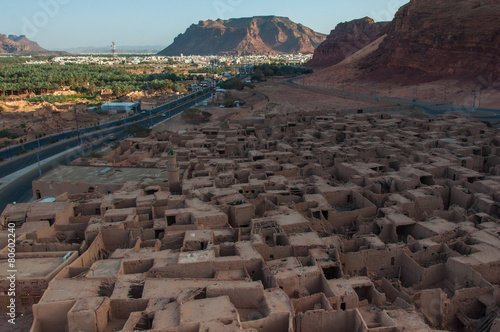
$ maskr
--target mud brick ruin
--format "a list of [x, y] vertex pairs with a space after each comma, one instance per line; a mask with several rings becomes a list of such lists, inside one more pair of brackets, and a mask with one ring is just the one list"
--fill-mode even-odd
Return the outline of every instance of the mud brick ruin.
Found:
[[[17, 245], [19, 272], [18, 312], [34, 312], [33, 332], [95, 331], [220, 332], [362, 331], [381, 332], [447, 330], [452, 331], [500, 331], [500, 132], [480, 121], [452, 115], [433, 117], [382, 114], [328, 115], [296, 113], [278, 117], [269, 115], [259, 123], [233, 124], [181, 134], [167, 133], [144, 139], [133, 138], [122, 141], [118, 149], [101, 159], [78, 160], [71, 166], [60, 166], [33, 182], [33, 194], [41, 199], [33, 203], [9, 205], [0, 217], [0, 223], [17, 222]], [[0, 231], [0, 248], [7, 245], [7, 230]], [[3, 248], [0, 265], [6, 264], [7, 251]], [[0, 292], [8, 286], [1, 277]]]

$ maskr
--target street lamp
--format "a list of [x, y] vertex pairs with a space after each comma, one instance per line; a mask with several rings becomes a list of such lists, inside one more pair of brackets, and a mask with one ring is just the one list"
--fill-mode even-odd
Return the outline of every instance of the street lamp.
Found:
[[477, 92], [477, 88], [473, 90], [474, 96], [474, 100], [472, 112], [473, 114], [476, 110], [476, 106]]
[[37, 162], [39, 174], [40, 177], [42, 174], [40, 162], [40, 144], [38, 130], [38, 125], [35, 126], [36, 131], [36, 135], [38, 147], [37, 154]]

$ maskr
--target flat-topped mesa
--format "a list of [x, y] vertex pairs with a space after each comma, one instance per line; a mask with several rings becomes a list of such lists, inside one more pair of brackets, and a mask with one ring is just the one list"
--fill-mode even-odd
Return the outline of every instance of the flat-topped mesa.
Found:
[[163, 56], [196, 55], [212, 55], [221, 54], [244, 55], [260, 55], [302, 53], [313, 53], [314, 49], [324, 40], [326, 36], [300, 24], [295, 23], [286, 17], [266, 16], [258, 16], [254, 17], [224, 20], [215, 20], [201, 21], [190, 26], [185, 33], [178, 35], [172, 44], [158, 54]]
[[30, 40], [24, 35], [19, 36], [13, 35], [6, 35], [0, 34], [0, 53], [17, 54], [39, 53], [48, 52], [47, 50], [41, 47], [37, 43]]

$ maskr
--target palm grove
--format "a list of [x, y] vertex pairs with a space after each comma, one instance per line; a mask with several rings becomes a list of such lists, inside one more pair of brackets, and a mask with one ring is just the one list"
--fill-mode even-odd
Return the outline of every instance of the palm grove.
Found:
[[[15, 64], [0, 67], [0, 92], [3, 97], [31, 93], [39, 95], [46, 94], [60, 90], [62, 86], [68, 86], [73, 90], [85, 96], [93, 96], [101, 89], [111, 89], [117, 98], [130, 92], [153, 89], [168, 92], [185, 92], [186, 88], [182, 81], [189, 78], [166, 72], [155, 74], [129, 74], [124, 67], [111, 67], [81, 64], [55, 65], [35, 65]], [[45, 96], [41, 99], [46, 99], [50, 96]]]

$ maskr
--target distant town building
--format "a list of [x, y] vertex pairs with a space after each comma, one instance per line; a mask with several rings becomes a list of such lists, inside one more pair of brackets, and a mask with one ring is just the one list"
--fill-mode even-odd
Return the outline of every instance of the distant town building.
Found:
[[101, 110], [107, 112], [111, 115], [136, 113], [141, 111], [141, 103], [128, 103], [122, 102], [124, 103], [106, 103], [101, 106]]

